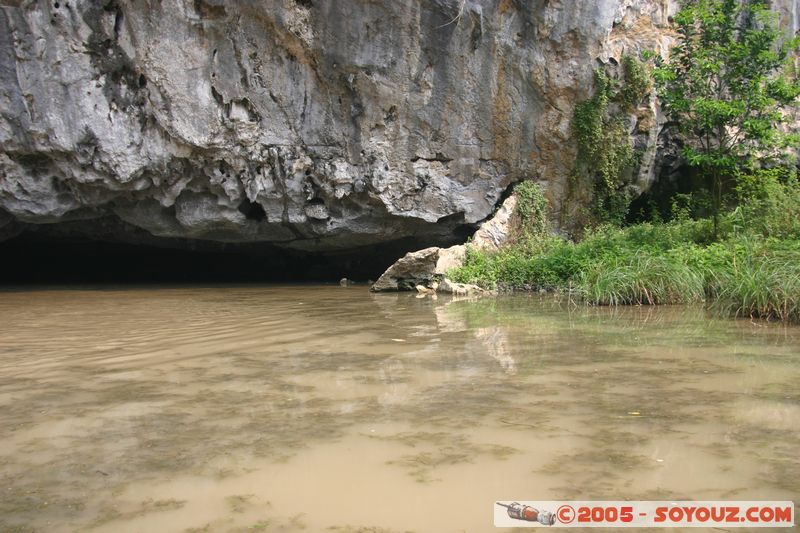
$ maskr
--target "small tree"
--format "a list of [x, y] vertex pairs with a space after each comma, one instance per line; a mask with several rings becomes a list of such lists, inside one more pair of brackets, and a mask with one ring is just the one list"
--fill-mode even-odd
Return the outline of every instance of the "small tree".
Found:
[[785, 134], [780, 125], [788, 120], [784, 110], [795, 102], [800, 92], [800, 85], [795, 76], [789, 76], [791, 56], [800, 43], [797, 37], [785, 39], [777, 26], [776, 13], [770, 11], [765, 0], [686, 0], [674, 20], [679, 36], [677, 45], [671, 49], [668, 63], [661, 62], [654, 73], [663, 109], [679, 128], [686, 142], [683, 153], [689, 165], [697, 168], [710, 185], [715, 234], [718, 230], [724, 183], [735, 177], [739, 171], [752, 165], [757, 158], [763, 160], [785, 153], [788, 145], [796, 143], [798, 136]]

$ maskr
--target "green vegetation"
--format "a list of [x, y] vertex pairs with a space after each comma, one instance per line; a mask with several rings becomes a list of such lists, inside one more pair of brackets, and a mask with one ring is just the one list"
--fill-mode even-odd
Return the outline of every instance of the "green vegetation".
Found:
[[619, 92], [619, 99], [624, 109], [629, 110], [635, 108], [652, 89], [652, 82], [650, 74], [645, 64], [632, 55], [623, 55], [622, 60], [624, 83]]
[[797, 241], [782, 241], [762, 243], [745, 242], [734, 249], [732, 262], [717, 275], [708, 290], [714, 299], [713, 306], [722, 311], [737, 316], [761, 317], [795, 321], [800, 321], [800, 247]]
[[[707, 303], [714, 309], [732, 315], [800, 321], [800, 221], [788, 213], [800, 214], [800, 188], [792, 175], [779, 179], [775, 171], [764, 171], [768, 176], [753, 176], [746, 182], [762, 184], [755, 193], [742, 189], [741, 206], [721, 217], [716, 235], [713, 220], [675, 220], [668, 223], [644, 223], [622, 228], [606, 225], [592, 230], [578, 243], [543, 233], [529, 232], [505, 249], [492, 253], [469, 249], [465, 265], [447, 274], [455, 281], [502, 289], [558, 291], [571, 298], [597, 305]], [[772, 192], [765, 198], [764, 189]]]
[[649, 74], [644, 64], [633, 56], [625, 55], [622, 59], [622, 72], [621, 79], [610, 77], [605, 70], [600, 68], [595, 71], [595, 92], [592, 98], [577, 105], [573, 116], [572, 127], [578, 150], [577, 162], [572, 184], [581, 186], [588, 183], [593, 190], [593, 206], [591, 218], [606, 223], [620, 223], [624, 219], [631, 198], [627, 188], [637, 159], [624, 118], [650, 93], [652, 86]]
[[686, 2], [674, 19], [680, 37], [676, 46], [671, 50], [669, 63], [659, 65], [654, 74], [662, 107], [670, 118], [677, 123], [684, 140], [683, 154], [688, 164], [697, 168], [711, 195], [712, 215], [717, 229], [725, 191], [744, 169], [749, 170], [783, 156], [787, 145], [797, 143], [797, 136], [785, 134], [780, 125], [788, 121], [784, 109], [794, 104], [800, 92], [800, 83], [787, 75], [792, 65], [792, 52], [796, 51], [800, 38], [784, 39], [776, 21], [776, 13], [771, 12], [765, 0], [695, 0]]
[[517, 198], [516, 214], [519, 219], [519, 226], [520, 232], [525, 239], [537, 238], [546, 234], [548, 230], [547, 219], [548, 207], [548, 203], [541, 189], [537, 184], [528, 181], [521, 183], [515, 187], [514, 192]]

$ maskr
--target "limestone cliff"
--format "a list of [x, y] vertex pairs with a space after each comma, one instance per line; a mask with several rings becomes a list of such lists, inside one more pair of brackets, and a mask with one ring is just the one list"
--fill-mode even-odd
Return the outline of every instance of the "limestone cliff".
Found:
[[[69, 231], [91, 233], [101, 226], [112, 239], [179, 238], [227, 242], [269, 243], [306, 252], [341, 250], [410, 238], [430, 246], [455, 242], [492, 213], [511, 183], [528, 178], [543, 182], [558, 207], [576, 154], [569, 138], [573, 105], [589, 95], [594, 67], [644, 49], [664, 51], [671, 41], [665, 26], [676, 5], [665, 0], [0, 0], [0, 239], [27, 229], [71, 221]], [[644, 181], [650, 175], [658, 128], [655, 120], [645, 125], [634, 123], [650, 151], [639, 176]], [[796, 2], [783, 1], [784, 18], [797, 26]]]

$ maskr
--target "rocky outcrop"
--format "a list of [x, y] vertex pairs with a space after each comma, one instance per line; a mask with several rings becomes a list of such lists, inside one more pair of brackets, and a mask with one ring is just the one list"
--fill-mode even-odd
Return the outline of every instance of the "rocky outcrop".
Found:
[[[492, 213], [510, 184], [526, 178], [543, 182], [558, 209], [575, 156], [569, 137], [573, 105], [590, 94], [593, 68], [645, 49], [664, 51], [671, 40], [665, 24], [676, 6], [672, 0], [439, 0], [424, 1], [356, 0], [343, 2], [319, 0], [0, 0], [0, 238], [68, 220], [70, 231], [94, 235], [100, 219], [107, 238], [145, 240], [171, 238], [236, 243], [263, 243], [304, 251], [339, 251], [404, 239], [441, 246], [460, 241]], [[655, 121], [631, 123], [653, 149]], [[642, 180], [652, 174], [652, 151], [643, 159]]]
[[437, 247], [430, 247], [425, 249], [408, 253], [389, 267], [371, 287], [372, 292], [407, 290], [412, 292], [418, 286], [430, 286], [437, 276], [445, 273], [437, 268], [440, 256], [444, 249]]
[[492, 218], [482, 224], [472, 237], [469, 245], [456, 245], [447, 248], [433, 247], [408, 253], [389, 267], [371, 287], [372, 292], [416, 290], [423, 293], [428, 290], [459, 295], [470, 295], [487, 293], [477, 286], [461, 284], [449, 280], [445, 277], [449, 270], [463, 265], [466, 258], [467, 246], [480, 250], [491, 251], [499, 250], [512, 236], [514, 225], [514, 214], [518, 199], [512, 194], [502, 204]]
[[[620, 39], [637, 49], [659, 44], [669, 10], [668, 1], [437, 0], [432, 2], [271, 0], [238, 2], [221, 0], [54, 1], [8, 0], [0, 1], [0, 209], [19, 226], [111, 218], [153, 236], [232, 242], [265, 242], [302, 250], [340, 250], [413, 236], [436, 245], [462, 240], [468, 228], [490, 215], [509, 184], [527, 177], [551, 182], [556, 198], [571, 158], [566, 146], [572, 102], [585, 96], [594, 63], [620, 53]], [[92, 222], [71, 226], [92, 233]]]

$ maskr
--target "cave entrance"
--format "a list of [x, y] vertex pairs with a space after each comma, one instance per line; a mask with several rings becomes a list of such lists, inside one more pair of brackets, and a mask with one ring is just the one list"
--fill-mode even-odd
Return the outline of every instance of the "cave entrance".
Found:
[[340, 252], [310, 253], [285, 249], [262, 243], [232, 244], [201, 241], [165, 239], [164, 245], [111, 242], [83, 237], [55, 235], [49, 232], [25, 232], [0, 243], [0, 281], [3, 285], [30, 284], [111, 283], [275, 283], [298, 282], [336, 282], [345, 277], [358, 281], [375, 280], [385, 269], [406, 252], [418, 248], [420, 243], [404, 240]]

